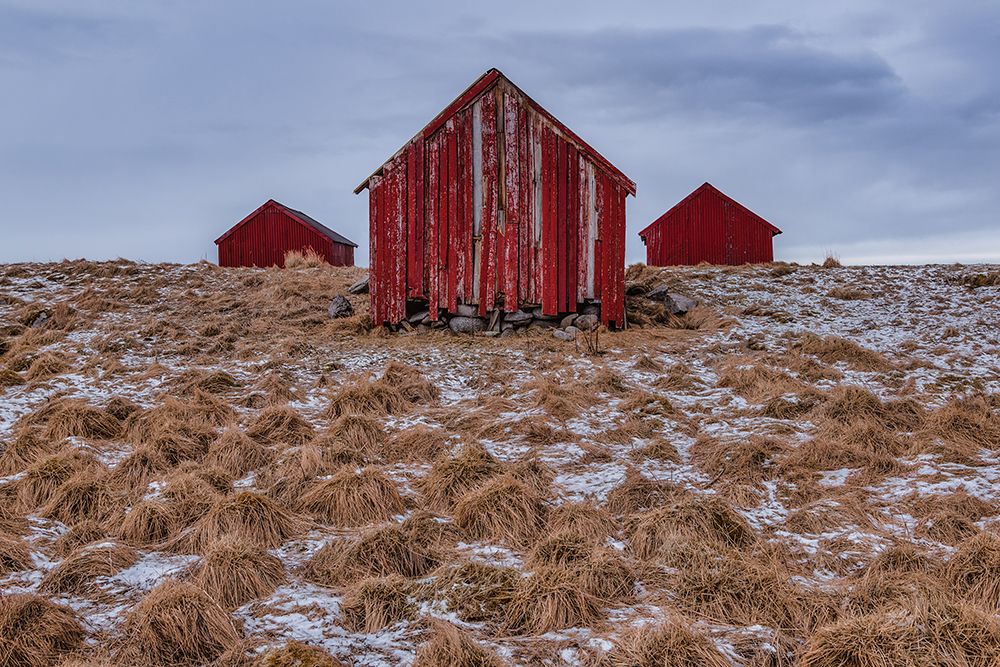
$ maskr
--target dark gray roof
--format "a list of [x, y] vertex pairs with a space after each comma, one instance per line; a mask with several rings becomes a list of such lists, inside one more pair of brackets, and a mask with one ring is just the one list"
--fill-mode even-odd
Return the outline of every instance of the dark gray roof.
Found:
[[299, 218], [318, 232], [328, 237], [334, 242], [355, 247], [359, 246], [345, 237], [327, 227], [310, 216], [300, 211], [291, 208], [279, 202], [274, 202], [293, 215]]

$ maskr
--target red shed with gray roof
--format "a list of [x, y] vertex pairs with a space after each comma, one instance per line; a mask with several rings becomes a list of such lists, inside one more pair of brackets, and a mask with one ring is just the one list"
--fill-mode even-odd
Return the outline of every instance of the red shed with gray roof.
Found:
[[736, 265], [748, 263], [764, 263], [773, 261], [773, 238], [782, 231], [760, 216], [706, 182], [638, 233], [646, 246], [647, 264], [652, 266], [693, 265], [703, 262], [724, 265]]
[[303, 252], [310, 248], [333, 266], [353, 266], [356, 244], [302, 212], [286, 206], [274, 200], [270, 199], [217, 239], [219, 265], [227, 267], [251, 266], [262, 267], [276, 266], [283, 267], [285, 253], [291, 251]]

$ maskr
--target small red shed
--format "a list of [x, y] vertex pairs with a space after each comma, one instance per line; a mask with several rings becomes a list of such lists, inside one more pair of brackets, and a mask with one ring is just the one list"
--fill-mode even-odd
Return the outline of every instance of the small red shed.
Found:
[[703, 262], [726, 265], [773, 262], [773, 237], [782, 232], [777, 227], [706, 182], [638, 233], [646, 246], [647, 264], [652, 266], [693, 265]]
[[581, 303], [600, 303], [602, 322], [622, 326], [624, 317], [625, 197], [636, 193], [635, 183], [499, 72], [491, 68], [354, 190], [369, 190], [371, 263], [370, 292], [373, 323], [400, 323], [410, 310], [429, 308], [431, 319], [438, 319], [442, 310], [454, 314], [459, 304], [475, 305], [482, 316], [499, 308], [508, 312], [539, 305], [546, 316], [576, 311]]
[[329, 264], [336, 266], [353, 266], [356, 244], [302, 212], [288, 207], [274, 200], [270, 199], [217, 239], [219, 265], [226, 267], [253, 266], [260, 267], [278, 266], [283, 267], [285, 253], [293, 250], [302, 252], [309, 248], [326, 259]]

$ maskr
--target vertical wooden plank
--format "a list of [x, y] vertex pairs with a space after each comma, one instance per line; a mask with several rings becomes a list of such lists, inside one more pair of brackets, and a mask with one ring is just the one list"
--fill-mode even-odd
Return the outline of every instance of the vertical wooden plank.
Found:
[[459, 168], [461, 189], [460, 200], [460, 226], [462, 238], [462, 252], [459, 265], [460, 300], [464, 303], [470, 303], [472, 295], [473, 268], [473, 182], [472, 151], [473, 147], [472, 112], [467, 110], [462, 116], [461, 131], [459, 142]]
[[436, 269], [438, 273], [438, 306], [447, 310], [450, 304], [449, 286], [447, 272], [450, 237], [449, 212], [450, 188], [448, 163], [447, 126], [451, 124], [450, 119], [447, 124], [438, 134], [439, 138], [437, 159], [439, 164], [438, 171], [438, 258]]
[[418, 231], [416, 218], [417, 194], [416, 182], [417, 178], [417, 154], [411, 145], [406, 152], [406, 174], [407, 192], [406, 215], [406, 286], [408, 298], [418, 297], [422, 276], [417, 272], [418, 267], [417, 258], [419, 249], [417, 238]]
[[472, 250], [472, 264], [471, 268], [472, 278], [471, 297], [470, 302], [476, 304], [480, 302], [480, 288], [482, 280], [481, 272], [483, 251], [482, 238], [482, 219], [484, 207], [483, 194], [482, 159], [483, 155], [482, 132], [482, 100], [473, 103], [472, 112], [472, 236], [473, 241]]
[[550, 128], [544, 125], [545, 155], [542, 168], [545, 181], [545, 218], [543, 222], [543, 235], [545, 239], [545, 246], [543, 250], [543, 313], [549, 315], [559, 315], [558, 288], [558, 267], [559, 263], [558, 242], [558, 159], [557, 138]]
[[413, 273], [415, 277], [414, 290], [414, 297], [427, 298], [427, 287], [425, 269], [425, 254], [426, 256], [424, 223], [425, 207], [425, 180], [426, 176], [425, 143], [422, 139], [415, 142], [412, 149], [415, 156], [415, 193], [414, 216], [415, 230], [414, 234], [416, 245], [413, 259], [414, 261]]
[[438, 267], [438, 200], [439, 164], [438, 135], [428, 140], [426, 147], [426, 157], [428, 168], [426, 191], [426, 216], [425, 220], [426, 242], [427, 251], [425, 261], [427, 270], [428, 290], [427, 298], [431, 320], [437, 320], [439, 308]]
[[397, 323], [406, 318], [407, 239], [406, 234], [408, 193], [407, 188], [407, 160], [402, 156], [396, 166], [396, 186], [395, 217], [393, 221], [393, 239], [395, 246], [393, 254], [394, 308], [392, 315], [393, 323]]
[[480, 264], [480, 291], [479, 298], [480, 314], [484, 316], [495, 307], [497, 256], [498, 179], [497, 130], [497, 108], [495, 96], [491, 93], [481, 97], [482, 112], [481, 125], [483, 153], [482, 157], [483, 201], [482, 224], [482, 249]]
[[533, 223], [531, 247], [531, 263], [532, 285], [530, 301], [540, 305], [543, 300], [543, 278], [544, 262], [542, 261], [544, 208], [543, 147], [543, 137], [541, 121], [539, 115], [533, 115], [530, 122], [532, 161], [534, 186], [532, 194], [533, 212]]
[[504, 124], [505, 195], [503, 280], [504, 307], [507, 312], [517, 311], [519, 300], [519, 277], [520, 265], [518, 248], [520, 233], [521, 196], [520, 191], [520, 153], [518, 141], [518, 99], [508, 92], [504, 94], [503, 120]]
[[567, 182], [567, 262], [566, 301], [567, 311], [574, 312], [577, 308], [577, 298], [578, 270], [577, 261], [580, 224], [579, 187], [579, 162], [577, 148], [571, 144], [567, 147], [567, 168], [566, 172]]
[[531, 158], [528, 135], [528, 119], [526, 106], [523, 100], [519, 100], [517, 127], [518, 136], [519, 182], [520, 199], [519, 206], [520, 214], [518, 246], [518, 299], [519, 305], [529, 301], [530, 279], [530, 244], [532, 224], [531, 213], [533, 209], [531, 198], [533, 187]]
[[556, 257], [558, 274], [557, 299], [557, 307], [560, 313], [567, 311], [566, 300], [566, 274], [568, 254], [566, 245], [567, 241], [566, 225], [567, 219], [567, 178], [566, 173], [567, 145], [565, 141], [557, 137], [557, 247], [557, 253]]
[[447, 149], [446, 160], [448, 167], [448, 245], [449, 249], [445, 269], [447, 275], [448, 289], [448, 307], [450, 312], [455, 312], [457, 304], [457, 276], [458, 256], [461, 251], [460, 245], [462, 237], [458, 228], [458, 185], [457, 142], [458, 132], [454, 122], [449, 121], [447, 135]]
[[380, 188], [380, 180], [379, 176], [373, 176], [369, 181], [369, 250], [370, 254], [369, 263], [369, 280], [370, 284], [369, 291], [370, 311], [373, 324], [377, 326], [382, 323], [379, 300], [380, 292], [379, 282], [380, 274], [379, 270], [380, 252], [378, 240], [379, 229], [378, 220], [378, 200]]

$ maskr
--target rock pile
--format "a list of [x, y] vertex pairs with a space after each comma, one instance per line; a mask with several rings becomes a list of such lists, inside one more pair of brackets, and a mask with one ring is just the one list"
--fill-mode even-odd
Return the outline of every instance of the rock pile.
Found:
[[486, 317], [481, 316], [477, 307], [472, 305], [458, 304], [455, 313], [441, 313], [437, 321], [431, 321], [429, 310], [423, 310], [413, 313], [400, 328], [406, 330], [427, 331], [446, 328], [455, 333], [507, 337], [531, 330], [551, 330], [556, 337], [566, 340], [573, 340], [578, 332], [583, 328], [594, 328], [600, 321], [600, 306], [596, 304], [585, 304], [580, 312], [561, 316], [545, 315], [540, 307], [526, 310], [521, 309], [511, 312], [494, 310]]

